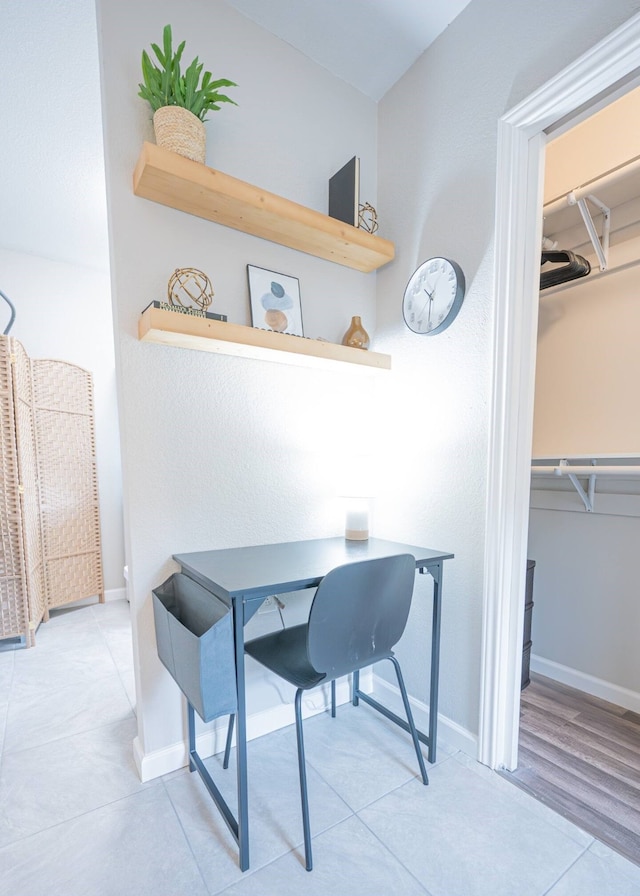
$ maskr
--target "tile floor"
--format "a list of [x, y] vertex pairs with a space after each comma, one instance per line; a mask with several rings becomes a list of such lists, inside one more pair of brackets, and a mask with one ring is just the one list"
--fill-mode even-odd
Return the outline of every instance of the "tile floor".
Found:
[[[437, 765], [429, 767], [430, 786], [421, 785], [407, 736], [367, 707], [340, 706], [337, 720], [325, 714], [306, 721], [312, 831], [314, 835], [314, 872], [304, 871], [294, 732], [292, 727], [249, 743], [252, 867], [245, 875], [238, 871], [235, 846], [198, 778], [184, 769], [141, 785], [132, 760], [132, 741], [136, 731], [128, 604], [120, 601], [60, 611], [38, 631], [36, 649], [0, 651], [0, 895], [41, 896], [200, 896], [223, 893], [227, 896], [388, 896], [543, 896], [640, 896], [640, 868], [616, 854], [491, 771], [441, 744]], [[223, 772], [218, 756], [207, 761], [229, 800], [234, 798], [234, 771]]]

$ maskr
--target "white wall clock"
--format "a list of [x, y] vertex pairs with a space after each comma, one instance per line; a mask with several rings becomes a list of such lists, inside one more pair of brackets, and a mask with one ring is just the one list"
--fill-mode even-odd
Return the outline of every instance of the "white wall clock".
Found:
[[465, 292], [465, 279], [461, 267], [455, 262], [442, 257], [433, 257], [422, 263], [413, 274], [404, 291], [402, 310], [405, 323], [413, 332], [425, 335], [435, 335], [445, 330], [453, 322], [461, 307]]

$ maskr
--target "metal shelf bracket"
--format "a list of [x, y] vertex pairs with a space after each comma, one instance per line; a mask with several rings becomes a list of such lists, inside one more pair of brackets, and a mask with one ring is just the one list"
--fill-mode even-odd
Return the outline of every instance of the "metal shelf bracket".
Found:
[[[593, 195], [589, 194], [578, 198], [574, 190], [567, 195], [567, 203], [571, 206], [577, 206], [579, 210], [598, 259], [600, 271], [606, 271], [608, 266], [611, 210]], [[599, 237], [589, 208], [587, 204], [587, 200], [594, 205], [603, 216], [602, 229], [602, 238]]]
[[[593, 512], [594, 506], [594, 501], [596, 477], [596, 473], [590, 473], [588, 477], [588, 485], [586, 491], [578, 480], [577, 476], [574, 472], [569, 472], [569, 463], [566, 459], [562, 459], [558, 465], [566, 470], [566, 474], [581, 498], [587, 512]], [[594, 468], [597, 463], [593, 459], [591, 463]], [[563, 471], [558, 471], [556, 475], [563, 475]]]

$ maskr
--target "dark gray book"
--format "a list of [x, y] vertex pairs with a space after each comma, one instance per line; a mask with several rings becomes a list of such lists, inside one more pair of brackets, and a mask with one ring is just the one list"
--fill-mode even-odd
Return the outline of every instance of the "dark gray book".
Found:
[[329, 216], [342, 221], [356, 227], [358, 226], [359, 208], [359, 194], [360, 162], [359, 158], [354, 156], [351, 160], [344, 165], [340, 170], [329, 179]]

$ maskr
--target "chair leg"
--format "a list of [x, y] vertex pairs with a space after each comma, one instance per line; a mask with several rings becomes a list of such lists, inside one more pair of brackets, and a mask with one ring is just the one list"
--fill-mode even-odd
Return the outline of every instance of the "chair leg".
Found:
[[399, 662], [395, 656], [389, 656], [390, 661], [392, 662], [395, 668], [398, 682], [400, 689], [415, 750], [424, 784], [428, 786], [428, 778], [413, 717], [410, 706]]
[[188, 714], [188, 737], [189, 759], [189, 768], [190, 772], [194, 772], [197, 769], [191, 757], [196, 748], [195, 735], [195, 717], [194, 708], [188, 700], [187, 702]]
[[302, 725], [301, 700], [303, 689], [298, 688], [295, 697], [295, 711], [299, 769], [301, 800], [305, 851], [306, 871], [312, 871], [312, 855], [308, 799], [304, 745]]
[[235, 719], [235, 714], [230, 714], [227, 734], [225, 750], [223, 764], [223, 768], [226, 769], [228, 768], [229, 762], [232, 738]]
[[359, 705], [359, 699], [357, 695], [357, 692], [359, 688], [359, 670], [355, 670], [353, 673], [352, 690], [352, 705], [357, 706]]
[[334, 678], [331, 682], [331, 717], [335, 719], [336, 713], [336, 683]]

